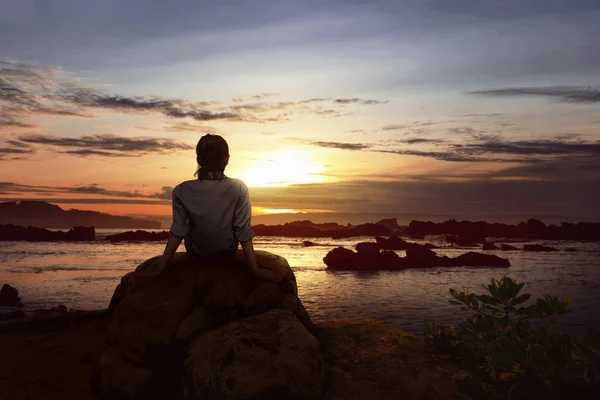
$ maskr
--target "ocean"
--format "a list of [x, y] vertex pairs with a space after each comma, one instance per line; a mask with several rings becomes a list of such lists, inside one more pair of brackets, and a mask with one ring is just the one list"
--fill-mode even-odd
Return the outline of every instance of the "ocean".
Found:
[[[256, 237], [254, 247], [285, 256], [297, 277], [299, 296], [314, 321], [333, 319], [375, 318], [417, 334], [423, 332], [425, 320], [446, 324], [454, 324], [467, 317], [468, 313], [448, 303], [450, 288], [465, 289], [479, 293], [483, 292], [481, 285], [506, 275], [526, 284], [522, 292], [533, 294], [532, 299], [548, 294], [564, 299], [571, 297], [573, 312], [556, 318], [559, 326], [575, 336], [581, 336], [589, 325], [600, 329], [600, 243], [536, 241], [527, 243], [540, 243], [560, 248], [575, 247], [579, 252], [565, 252], [537, 253], [518, 251], [490, 252], [510, 259], [512, 265], [509, 269], [480, 268], [436, 268], [368, 273], [327, 270], [322, 260], [328, 251], [338, 246], [352, 247], [360, 241], [369, 241], [373, 238], [332, 239]], [[124, 243], [114, 244], [100, 240], [105, 236], [123, 230], [98, 230], [96, 242], [58, 242], [52, 243], [0, 242], [0, 284], [8, 283], [18, 289], [26, 311], [63, 305], [73, 309], [86, 310], [105, 309], [121, 277], [148, 258], [162, 254], [164, 243]], [[439, 255], [457, 256], [471, 249], [436, 249]], [[318, 243], [313, 247], [303, 247], [303, 239]], [[428, 238], [427, 242], [444, 245], [439, 239]]]

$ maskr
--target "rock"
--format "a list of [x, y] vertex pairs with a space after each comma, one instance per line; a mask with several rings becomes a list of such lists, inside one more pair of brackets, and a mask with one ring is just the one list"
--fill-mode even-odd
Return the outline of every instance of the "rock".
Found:
[[265, 313], [233, 322], [197, 337], [188, 349], [184, 370], [184, 394], [186, 398], [277, 399], [318, 399], [322, 397], [325, 380], [325, 368], [319, 345], [315, 337], [308, 332], [291, 311], [278, 309], [274, 309]]
[[453, 259], [454, 266], [481, 267], [479, 266], [494, 267], [510, 267], [510, 263], [508, 259], [502, 258], [495, 255], [478, 253], [474, 252], [468, 252], [457, 257]]
[[399, 230], [401, 227], [398, 225], [397, 218], [389, 218], [387, 219], [383, 219], [375, 223], [377, 225], [381, 225], [387, 228], [392, 232]]
[[95, 238], [95, 231], [93, 227], [74, 227], [67, 232], [59, 231], [51, 231], [47, 229], [32, 227], [25, 227], [8, 224], [10, 225], [0, 225], [0, 241], [31, 241], [35, 242], [56, 241], [93, 241]]
[[155, 232], [151, 232], [140, 230], [135, 231], [129, 231], [118, 234], [112, 235], [108, 235], [105, 239], [112, 242], [145, 242], [164, 241], [168, 240], [169, 236], [169, 231]]
[[578, 252], [578, 249], [577, 248], [569, 247], [567, 249], [566, 247], [564, 251], [567, 252]]
[[500, 248], [501, 248], [502, 251], [519, 250], [517, 247], [510, 245], [502, 243]]
[[494, 243], [485, 241], [482, 246], [482, 250], [498, 250], [498, 248]]
[[327, 253], [323, 260], [327, 267], [331, 269], [338, 269], [345, 270], [360, 269], [360, 266], [358, 258], [358, 254], [350, 250], [340, 246], [340, 247], [335, 248]]
[[[291, 398], [317, 398], [316, 393], [323, 390], [324, 380], [323, 364], [318, 345], [312, 333], [316, 330], [298, 297], [295, 277], [285, 258], [263, 251], [256, 251], [260, 268], [285, 270], [284, 278], [278, 283], [257, 278], [250, 271], [241, 250], [234, 260], [196, 260], [185, 253], [177, 253], [164, 273], [159, 276], [144, 276], [144, 271], [155, 267], [160, 257], [152, 258], [139, 265], [135, 271], [124, 276], [115, 291], [109, 307], [110, 319], [107, 330], [109, 349], [93, 371], [93, 391], [102, 399], [125, 398], [180, 398], [186, 393], [194, 398], [205, 395], [224, 396], [234, 391], [265, 396], [283, 393]], [[220, 370], [219, 361], [227, 360], [227, 366]]]
[[0, 306], [5, 306], [10, 307], [21, 306], [21, 300], [18, 296], [18, 290], [10, 285], [5, 283], [0, 290]]
[[378, 243], [366, 242], [361, 242], [356, 245], [356, 250], [360, 257], [361, 256], [366, 256], [364, 257], [375, 256], [375, 257], [379, 254], [380, 248], [380, 247]]
[[390, 235], [393, 231], [384, 224], [378, 224], [370, 223], [353, 226], [351, 225], [344, 226], [334, 223], [326, 223], [320, 224], [307, 220], [291, 222], [280, 225], [263, 225], [261, 224], [253, 226], [254, 231], [257, 236], [297, 237], [306, 238], [323, 237], [336, 238], [345, 238], [365, 236]]
[[309, 247], [316, 246], [316, 243], [309, 241], [303, 241], [303, 246], [305, 247]]
[[553, 247], [536, 244], [531, 244], [529, 245], [524, 245], [523, 249], [524, 251], [537, 252], [550, 252], [557, 251], [559, 250]]
[[374, 243], [358, 243], [357, 252], [341, 247], [336, 248], [327, 253], [323, 260], [328, 269], [339, 270], [359, 270], [363, 271], [396, 270], [408, 268], [443, 267], [456, 267], [460, 266], [479, 267], [506, 267], [510, 266], [509, 260], [494, 255], [470, 252], [454, 258], [450, 258], [446, 256], [439, 256], [426, 246], [412, 243], [406, 251], [406, 257], [401, 257], [392, 251], [375, 251]]
[[390, 250], [405, 250], [409, 248], [411, 244], [397, 236], [390, 236], [389, 238], [377, 237], [375, 238], [377, 243], [381, 249]]

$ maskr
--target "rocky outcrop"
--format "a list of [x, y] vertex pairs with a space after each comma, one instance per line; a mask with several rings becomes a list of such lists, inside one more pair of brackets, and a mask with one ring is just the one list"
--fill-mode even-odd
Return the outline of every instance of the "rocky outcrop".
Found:
[[503, 251], [519, 250], [518, 247], [503, 243], [502, 245], [501, 243], [500, 249]]
[[41, 242], [64, 241], [93, 241], [95, 238], [95, 231], [93, 227], [76, 227], [71, 229], [67, 232], [59, 231], [51, 231], [47, 229], [32, 227], [25, 227], [9, 224], [7, 225], [0, 225], [0, 241], [24, 241]]
[[18, 290], [10, 285], [5, 283], [0, 290], [0, 306], [11, 307], [22, 306], [21, 300], [18, 295]]
[[283, 270], [285, 275], [280, 283], [255, 278], [245, 263], [242, 252], [238, 253], [235, 260], [195, 260], [184, 253], [177, 253], [166, 271], [159, 276], [144, 276], [144, 271], [155, 267], [159, 257], [145, 261], [133, 272], [124, 276], [109, 305], [110, 319], [107, 330], [107, 339], [111, 347], [102, 356], [95, 367], [92, 383], [95, 393], [102, 399], [124, 398], [143, 399], [176, 398], [313, 399], [320, 398], [324, 392], [325, 372], [320, 346], [314, 336], [315, 328], [298, 297], [295, 277], [285, 259], [270, 253], [257, 251], [259, 267]]
[[280, 225], [257, 225], [253, 227], [254, 231], [257, 236], [296, 237], [313, 238], [311, 237], [332, 238], [346, 238], [364, 236], [387, 236], [391, 234], [393, 230], [388, 227], [388, 223], [381, 224], [377, 223], [370, 223], [353, 226], [349, 225], [345, 226], [333, 223], [318, 224], [310, 221], [296, 221]]
[[303, 241], [303, 246], [306, 247], [312, 247], [317, 245], [317, 244], [311, 241]]
[[509, 260], [494, 255], [471, 252], [452, 258], [445, 256], [439, 256], [433, 251], [425, 246], [413, 243], [406, 250], [406, 257], [401, 257], [393, 251], [385, 250], [381, 252], [378, 243], [363, 242], [356, 245], [356, 252], [339, 246], [327, 253], [323, 260], [329, 269], [340, 270], [362, 270], [366, 271], [389, 270], [400, 270], [410, 268], [443, 267], [456, 267], [460, 266], [479, 267], [510, 267]]
[[481, 243], [487, 237], [544, 240], [600, 240], [600, 222], [581, 222], [576, 224], [563, 222], [558, 225], [547, 225], [536, 219], [530, 219], [526, 222], [522, 222], [516, 225], [496, 223], [450, 220], [440, 223], [417, 221], [412, 221], [402, 235], [414, 238], [423, 238], [428, 235], [452, 235], [474, 243]]
[[135, 231], [129, 231], [118, 234], [105, 236], [105, 240], [115, 243], [116, 242], [146, 242], [163, 241], [167, 241], [169, 237], [169, 231], [155, 232], [151, 232], [140, 230]]
[[524, 251], [535, 252], [552, 252], [559, 251], [558, 249], [553, 247], [541, 245], [539, 244], [530, 244], [528, 245], [524, 245], [523, 248]]

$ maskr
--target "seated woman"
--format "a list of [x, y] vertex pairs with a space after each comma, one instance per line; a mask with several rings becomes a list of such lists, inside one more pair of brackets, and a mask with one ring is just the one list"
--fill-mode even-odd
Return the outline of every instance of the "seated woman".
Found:
[[240, 180], [227, 177], [223, 173], [230, 159], [228, 144], [222, 136], [207, 134], [200, 139], [196, 148], [198, 168], [196, 174], [198, 179], [185, 181], [174, 188], [172, 195], [173, 220], [167, 245], [158, 266], [159, 273], [165, 269], [184, 238], [186, 251], [196, 258], [233, 258], [240, 243], [250, 267], [256, 276], [277, 281], [283, 277], [283, 271], [276, 271], [258, 268], [252, 240], [255, 235], [251, 226], [251, 204], [247, 186]]

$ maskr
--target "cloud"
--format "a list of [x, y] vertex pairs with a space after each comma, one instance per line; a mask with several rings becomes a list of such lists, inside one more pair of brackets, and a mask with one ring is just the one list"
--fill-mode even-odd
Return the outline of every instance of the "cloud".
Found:
[[343, 104], [355, 104], [370, 105], [374, 105], [385, 104], [389, 102], [389, 100], [376, 100], [370, 99], [350, 98], [340, 98], [333, 100], [334, 103]]
[[438, 144], [446, 142], [447, 141], [443, 139], [427, 138], [410, 138], [406, 139], [396, 141], [399, 143], [410, 144]]
[[167, 131], [176, 132], [192, 132], [200, 134], [207, 133], [216, 133], [220, 131], [217, 128], [209, 126], [203, 125], [197, 125], [186, 122], [177, 122], [179, 123], [170, 124], [162, 128]]
[[339, 149], [346, 150], [352, 150], [354, 151], [367, 149], [371, 147], [370, 145], [358, 143], [335, 142], [327, 141], [315, 141], [307, 139], [297, 138], [286, 138], [289, 140], [300, 142], [305, 144], [319, 147]]
[[[0, 104], [3, 116], [0, 120], [0, 126], [23, 127], [32, 127], [26, 119], [41, 115], [92, 118], [94, 110], [110, 110], [123, 113], [158, 113], [168, 118], [181, 119], [188, 118], [199, 122], [214, 121], [241, 121], [257, 123], [288, 121], [299, 115], [310, 114], [332, 117], [338, 117], [352, 114], [338, 110], [323, 108], [317, 104], [327, 102], [340, 105], [353, 103], [363, 105], [383, 104], [388, 101], [354, 98], [340, 98], [333, 100], [329, 98], [317, 98], [295, 101], [268, 103], [262, 100], [279, 95], [275, 93], [265, 93], [252, 96], [248, 99], [238, 98], [233, 99], [234, 105], [226, 105], [211, 101], [194, 102], [177, 98], [126, 96], [106, 92], [106, 86], [88, 84], [80, 78], [61, 69], [0, 59]], [[259, 102], [246, 103], [246, 100]]]
[[600, 88], [591, 87], [559, 86], [553, 87], [525, 87], [493, 89], [481, 90], [468, 92], [468, 94], [477, 95], [510, 97], [525, 96], [551, 97], [556, 98], [562, 101], [572, 103], [580, 103], [587, 104], [600, 102]]
[[464, 134], [471, 135], [476, 133], [477, 132], [475, 129], [468, 127], [454, 127], [449, 129], [449, 132], [455, 134]]
[[381, 128], [381, 130], [387, 131], [388, 130], [401, 130], [406, 129], [412, 127], [409, 125], [386, 125]]
[[48, 145], [56, 148], [65, 149], [63, 153], [85, 156], [134, 157], [149, 154], [164, 154], [182, 150], [189, 150], [194, 148], [188, 144], [177, 140], [145, 137], [123, 137], [112, 135], [98, 135], [84, 136], [75, 138], [65, 137], [58, 137], [42, 135], [23, 135], [18, 138], [22, 142], [40, 145]]

